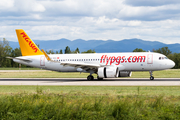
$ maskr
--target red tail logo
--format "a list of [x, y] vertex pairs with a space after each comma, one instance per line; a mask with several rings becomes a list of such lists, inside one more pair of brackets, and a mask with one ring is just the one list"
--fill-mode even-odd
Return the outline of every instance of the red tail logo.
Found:
[[23, 31], [22, 33], [20, 33], [25, 40], [34, 51], [35, 53], [39, 50], [38, 49], [30, 39]]

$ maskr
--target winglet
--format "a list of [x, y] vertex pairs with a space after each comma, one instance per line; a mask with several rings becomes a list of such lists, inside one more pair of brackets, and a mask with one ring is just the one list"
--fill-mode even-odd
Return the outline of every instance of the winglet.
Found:
[[49, 56], [47, 54], [43, 49], [41, 49], [45, 56], [48, 61], [50, 61], [51, 60]]

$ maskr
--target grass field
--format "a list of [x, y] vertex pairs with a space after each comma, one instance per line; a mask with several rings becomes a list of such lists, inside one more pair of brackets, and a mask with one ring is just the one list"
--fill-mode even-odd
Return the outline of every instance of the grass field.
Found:
[[[64, 72], [47, 71], [46, 71], [38, 69], [31, 68], [34, 70], [37, 70], [35, 71], [30, 71], [18, 70], [10, 72], [4, 71], [5, 72], [1, 72], [4, 70], [0, 70], [0, 79], [1, 78], [85, 78], [90, 74], [88, 73], [81, 73], [81, 74], [78, 72], [68, 72], [70, 73]], [[154, 77], [157, 78], [180, 78], [180, 69], [169, 69], [171, 70], [155, 71], [153, 73]], [[150, 76], [148, 71], [144, 71], [142, 72], [133, 72], [131, 78], [149, 78], [149, 76]], [[97, 75], [95, 74], [93, 74], [96, 79]], [[25, 70], [27, 70], [26, 68]], [[31, 70], [30, 68], [29, 70]]]
[[107, 119], [117, 120], [132, 119], [137, 120], [145, 119], [149, 120], [160, 119], [174, 119], [172, 120], [180, 119], [180, 87], [122, 87], [118, 86], [114, 87], [110, 86], [109, 87], [97, 86], [85, 86], [87, 87], [79, 86], [0, 86], [0, 108], [0, 119], [29, 119], [33, 120], [58, 119], [98, 119], [102, 120]]
[[2, 68], [0, 66], [0, 70], [42, 70], [38, 68], [10, 68], [12, 67]]
[[30, 94], [36, 92], [38, 87], [43, 93], [47, 93], [62, 94], [60, 93], [67, 94], [71, 94], [84, 95], [97, 96], [102, 95], [115, 96], [124, 95], [122, 96], [131, 95], [140, 95], [157, 96], [161, 95], [170, 96], [180, 96], [180, 87], [178, 86], [161, 86], [157, 87], [151, 86], [137, 87], [119, 86], [0, 86], [0, 95], [8, 95], [20, 93], [26, 93]]
[[[13, 119], [24, 120], [28, 119], [33, 120], [44, 120], [49, 119], [53, 120], [60, 119], [91, 119], [105, 120], [103, 119], [112, 120], [125, 120], [129, 119], [136, 120], [155, 120], [153, 119], [160, 120], [180, 120], [180, 86], [156, 86], [158, 87], [150, 86], [132, 87], [124, 86], [126, 87], [120, 86], [0, 86], [0, 119], [4, 120], [9, 119]], [[86, 73], [66, 73], [49, 71], [45, 71], [33, 69], [37, 71], [23, 71], [19, 70], [10, 72], [5, 71], [5, 72], [0, 71], [0, 78], [52, 78], [73, 78], [71, 77], [80, 78], [85, 78], [89, 75]], [[162, 71], [154, 71], [154, 77], [159, 78], [159, 77], [166, 78], [179, 78], [180, 76], [179, 74], [180, 70], [166, 70]], [[132, 78], [149, 78], [149, 73], [147, 72], [133, 72]], [[30, 68], [25, 70], [31, 70]]]

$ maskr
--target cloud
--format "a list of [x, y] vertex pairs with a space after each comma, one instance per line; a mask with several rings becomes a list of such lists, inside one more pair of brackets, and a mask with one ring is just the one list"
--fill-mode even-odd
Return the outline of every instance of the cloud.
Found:
[[33, 0], [25, 0], [27, 1], [21, 0], [15, 0], [14, 3], [14, 8], [19, 12], [44, 12], [45, 11], [45, 7], [37, 1]]
[[14, 1], [12, 0], [1, 0], [0, 9], [0, 10], [7, 9], [13, 7]]
[[8, 2], [4, 0], [0, 2], [3, 3], [0, 6], [1, 7], [0, 10], [0, 17], [8, 17], [10, 16], [14, 18], [16, 17], [25, 16], [23, 17], [32, 16], [30, 15], [35, 14], [43, 12], [46, 10], [44, 6], [37, 1], [35, 0], [25, 0], [27, 1], [21, 0], [8, 0]]
[[[132, 6], [128, 4], [124, 4], [124, 3], [129, 2], [133, 3], [133, 2], [126, 0], [123, 2], [124, 1], [114, 0], [115, 1], [95, 0], [88, 1], [82, 0], [75, 0], [77, 1], [71, 0], [66, 0], [62, 1], [47, 1], [39, 2], [46, 8], [47, 12], [41, 13], [45, 16], [52, 16], [77, 17], [99, 17], [106, 16], [106, 17], [114, 19], [115, 18], [123, 20], [133, 20], [152, 21], [163, 20], [170, 19], [174, 19], [178, 18], [179, 19], [180, 8], [180, 4], [176, 4], [174, 3], [178, 3], [178, 1], [171, 2], [169, 1], [161, 2], [157, 2], [156, 6]], [[161, 5], [160, 7], [158, 3], [165, 3]], [[155, 1], [149, 1], [155, 4]]]
[[[137, 3], [136, 2], [129, 0], [120, 1], [118, 0], [109, 1], [103, 0], [93, 0], [89, 1], [83, 0], [63, 0], [59, 1], [53, 0], [54, 1], [46, 0], [25, 0], [27, 1], [21, 0], [12, 0], [9, 4], [8, 11], [6, 7], [0, 11], [1, 13], [0, 17], [1, 16], [12, 16], [16, 17], [21, 16], [28, 17], [29, 16], [35, 19], [36, 21], [36, 19], [51, 18], [53, 19], [57, 17], [70, 17], [74, 19], [81, 19], [81, 17], [100, 17], [105, 16], [108, 18], [112, 19], [131, 20], [152, 21], [171, 19], [179, 19], [180, 8], [180, 4], [174, 4], [179, 2], [174, 0], [172, 2], [170, 1], [165, 0], [165, 2], [156, 1], [152, 0], [153, 1], [146, 1], [155, 4], [154, 6], [150, 6], [151, 4], [148, 6], [142, 4], [139, 4], [145, 1], [141, 0], [138, 0], [141, 2], [136, 6], [133, 4]], [[161, 2], [163, 6], [158, 6]]]
[[160, 6], [172, 4], [180, 4], [180, 1], [178, 0], [125, 0], [124, 3], [128, 5], [135, 6]]
[[2, 0], [0, 7], [0, 38], [4, 37], [10, 40], [17, 41], [15, 31], [15, 29], [24, 29], [31, 38], [35, 40], [53, 40], [62, 38], [66, 38], [72, 40], [81, 38], [87, 40], [94, 39], [98, 39], [109, 40], [107, 39], [119, 40], [132, 38], [136, 38], [148, 40], [156, 40], [169, 43], [179, 42], [180, 32], [180, 6], [179, 1], [173, 0], [163, 0], [165, 1], [157, 0], [111, 0], [113, 1], [105, 0], [25, 0]]

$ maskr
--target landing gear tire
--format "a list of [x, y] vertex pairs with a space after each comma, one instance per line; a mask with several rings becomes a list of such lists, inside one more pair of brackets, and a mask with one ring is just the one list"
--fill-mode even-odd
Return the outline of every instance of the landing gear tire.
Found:
[[99, 76], [97, 76], [98, 81], [99, 80], [103, 80], [103, 78], [99, 78]]
[[150, 80], [154, 80], [153, 73], [153, 71], [149, 71], [150, 75]]
[[154, 77], [152, 76], [151, 75], [150, 80], [154, 80]]
[[90, 74], [87, 78], [87, 80], [90, 80], [88, 81], [93, 80], [94, 80], [94, 77], [91, 75]]

